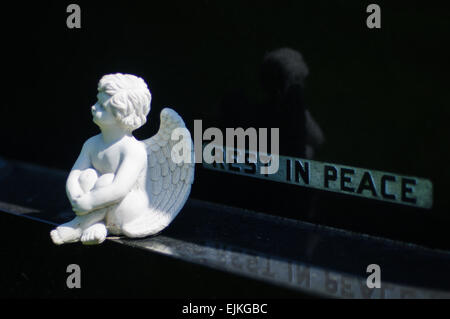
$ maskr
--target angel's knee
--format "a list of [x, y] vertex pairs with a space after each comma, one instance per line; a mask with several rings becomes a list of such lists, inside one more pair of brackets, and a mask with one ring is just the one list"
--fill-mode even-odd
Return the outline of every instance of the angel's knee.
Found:
[[95, 169], [90, 168], [85, 170], [80, 174], [80, 175], [78, 180], [81, 188], [85, 193], [89, 192], [94, 186], [98, 178], [98, 175]]

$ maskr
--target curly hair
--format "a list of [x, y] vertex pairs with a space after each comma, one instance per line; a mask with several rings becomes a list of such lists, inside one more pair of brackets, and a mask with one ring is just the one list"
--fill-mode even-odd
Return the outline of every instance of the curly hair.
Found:
[[98, 92], [104, 92], [112, 97], [106, 102], [106, 107], [110, 107], [111, 111], [114, 116], [124, 128], [130, 132], [140, 127], [146, 123], [146, 117], [150, 111], [151, 95], [146, 83], [142, 78], [129, 74], [115, 73], [117, 74], [109, 74], [102, 77], [98, 85]]

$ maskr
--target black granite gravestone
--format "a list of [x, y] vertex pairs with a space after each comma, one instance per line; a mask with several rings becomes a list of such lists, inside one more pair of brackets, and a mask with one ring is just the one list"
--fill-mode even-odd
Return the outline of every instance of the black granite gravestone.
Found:
[[[0, 104], [5, 121], [1, 124], [0, 201], [2, 225], [10, 225], [2, 251], [3, 257], [16, 261], [1, 269], [7, 295], [53, 295], [66, 289], [53, 276], [57, 266], [48, 268], [61, 252], [68, 261], [71, 254], [51, 245], [48, 236], [49, 225], [67, 220], [72, 215], [64, 191], [64, 180], [86, 139], [97, 133], [89, 109], [95, 99], [97, 82], [103, 74], [117, 72], [138, 74], [148, 82], [153, 98], [148, 124], [134, 134], [141, 140], [153, 135], [159, 125], [158, 114], [164, 106], [174, 107], [182, 116], [190, 130], [194, 132], [194, 120], [202, 120], [203, 128], [276, 127], [280, 129], [280, 155], [388, 173], [392, 176], [414, 176], [432, 182], [432, 206], [427, 208], [402, 203], [355, 196], [345, 185], [351, 171], [335, 172], [343, 191], [333, 192], [208, 169], [198, 163], [190, 201], [178, 220], [163, 236], [139, 241], [109, 240], [102, 253], [103, 257], [113, 252], [163, 268], [167, 265], [175, 272], [191, 265], [177, 280], [186, 280], [186, 288], [196, 278], [207, 278], [222, 284], [215, 287], [215, 296], [228, 296], [236, 285], [252, 287], [241, 291], [244, 297], [260, 291], [262, 296], [310, 294], [326, 296], [369, 296], [360, 281], [366, 276], [364, 266], [370, 263], [382, 263], [388, 281], [395, 286], [391, 296], [411, 296], [408, 286], [420, 287], [414, 294], [446, 293], [450, 289], [446, 274], [450, 244], [446, 233], [450, 224], [448, 186], [449, 175], [448, 126], [447, 60], [450, 53], [446, 44], [450, 27], [445, 8], [428, 6], [422, 3], [382, 3], [382, 29], [368, 29], [366, 3], [294, 1], [283, 4], [266, 2], [256, 4], [209, 2], [187, 3], [179, 1], [168, 4], [123, 4], [107, 2], [81, 3], [82, 24], [80, 29], [68, 29], [66, 23], [68, 2], [50, 2], [12, 6], [2, 21], [4, 56], [3, 78], [7, 80]], [[178, 294], [205, 296], [211, 287], [205, 279], [197, 291], [186, 289]], [[352, 277], [349, 290], [335, 290], [324, 284], [339, 281], [346, 288], [346, 276]], [[70, 247], [71, 251], [85, 264], [94, 254], [84, 258], [84, 247]], [[383, 197], [383, 189], [372, 189], [366, 177], [366, 193], [377, 193], [371, 197]], [[29, 236], [14, 237], [15, 228], [27, 229]], [[88, 295], [105, 293], [97, 286]], [[413, 194], [414, 184], [402, 186]], [[317, 283], [305, 275], [316, 273]], [[172, 296], [173, 290], [168, 289], [161, 295]], [[40, 270], [39, 261], [50, 270]], [[42, 248], [45, 259], [35, 252]], [[150, 250], [153, 259], [144, 261]], [[150, 276], [143, 281], [158, 280]]]

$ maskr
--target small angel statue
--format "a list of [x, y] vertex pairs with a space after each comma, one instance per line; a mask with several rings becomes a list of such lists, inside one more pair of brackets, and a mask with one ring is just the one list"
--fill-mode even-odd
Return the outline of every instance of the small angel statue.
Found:
[[[167, 108], [163, 109], [160, 116], [161, 121], [158, 133], [147, 140], [137, 141], [131, 132], [146, 123], [146, 117], [150, 110], [151, 94], [143, 79], [133, 75], [116, 73], [103, 76], [99, 82], [97, 95], [98, 101], [91, 107], [94, 123], [99, 126], [101, 133], [88, 139], [83, 146], [81, 152], [70, 173], [66, 185], [66, 192], [76, 216], [73, 220], [58, 227], [50, 232], [53, 242], [58, 245], [80, 241], [84, 244], [99, 244], [104, 241], [108, 233], [136, 238], [157, 234], [170, 224], [184, 205], [189, 195], [194, 176], [194, 166], [191, 137], [182, 119], [174, 110]], [[174, 152], [178, 143], [184, 143], [182, 150], [188, 154], [183, 160], [177, 159]], [[173, 132], [179, 128], [187, 132], [181, 142], [175, 141]]]

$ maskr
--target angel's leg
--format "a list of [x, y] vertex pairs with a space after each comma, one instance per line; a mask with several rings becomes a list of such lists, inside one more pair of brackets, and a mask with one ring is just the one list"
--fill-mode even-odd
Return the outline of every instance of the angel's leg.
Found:
[[[94, 244], [104, 242], [107, 233], [105, 225], [102, 221], [105, 219], [107, 208], [103, 208], [83, 215], [79, 215], [71, 221], [62, 225], [51, 231], [50, 235], [54, 243], [59, 245], [65, 243], [77, 242], [81, 239], [86, 244]], [[99, 178], [96, 171], [92, 169], [85, 169], [80, 175], [78, 181], [81, 188], [85, 193], [90, 192], [96, 185], [102, 186], [105, 184], [111, 183], [114, 177], [114, 174], [106, 174], [100, 177]]]

